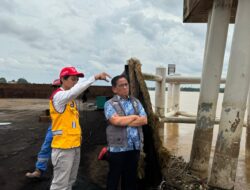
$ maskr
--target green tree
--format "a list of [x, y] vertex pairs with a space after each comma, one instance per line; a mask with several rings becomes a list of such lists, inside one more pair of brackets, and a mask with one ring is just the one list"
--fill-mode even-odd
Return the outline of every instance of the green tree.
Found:
[[19, 78], [17, 81], [18, 84], [28, 84], [28, 81], [27, 80], [23, 78]]
[[7, 83], [7, 80], [3, 77], [0, 78], [0, 83]]

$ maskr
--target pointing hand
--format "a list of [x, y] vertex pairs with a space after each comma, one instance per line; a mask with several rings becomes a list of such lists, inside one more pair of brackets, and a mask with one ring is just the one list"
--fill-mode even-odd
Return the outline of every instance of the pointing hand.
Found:
[[96, 75], [95, 76], [95, 80], [104, 80], [108, 82], [110, 81], [107, 79], [112, 77], [108, 74], [104, 72], [103, 72], [101, 73], [100, 73]]

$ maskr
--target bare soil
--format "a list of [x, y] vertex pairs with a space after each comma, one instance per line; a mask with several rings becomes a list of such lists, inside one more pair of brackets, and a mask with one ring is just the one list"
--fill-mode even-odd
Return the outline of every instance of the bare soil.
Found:
[[[37, 157], [37, 155], [43, 142], [47, 129], [50, 123], [39, 122], [39, 116], [44, 115], [44, 110], [48, 109], [48, 100], [44, 99], [0, 99], [0, 122], [11, 122], [11, 125], [0, 125], [0, 184], [1, 190], [42, 190], [49, 189], [52, 177], [52, 166], [50, 162], [49, 165], [48, 170], [40, 180], [30, 180], [25, 177], [26, 172], [34, 170]], [[97, 158], [98, 153], [105, 144], [105, 125], [106, 125], [102, 110], [97, 111], [81, 111], [81, 124], [83, 128], [83, 141], [80, 166], [78, 174], [78, 178], [76, 186], [72, 189], [100, 190], [105, 188], [105, 184], [107, 172], [107, 163], [104, 161], [98, 161]]]

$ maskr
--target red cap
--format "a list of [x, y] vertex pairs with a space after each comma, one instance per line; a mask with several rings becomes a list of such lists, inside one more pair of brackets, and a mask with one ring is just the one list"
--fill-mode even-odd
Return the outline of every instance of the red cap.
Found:
[[60, 74], [60, 78], [64, 77], [65, 76], [73, 76], [84, 77], [84, 74], [83, 73], [79, 73], [75, 68], [76, 67], [65, 67], [61, 70]]
[[61, 83], [60, 79], [57, 79], [53, 81], [52, 86], [56, 86], [54, 87], [59, 86], [61, 85]]

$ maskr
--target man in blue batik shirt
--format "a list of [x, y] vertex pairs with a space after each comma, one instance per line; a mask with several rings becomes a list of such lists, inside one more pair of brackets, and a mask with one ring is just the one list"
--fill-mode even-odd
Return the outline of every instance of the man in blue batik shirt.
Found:
[[107, 190], [116, 190], [118, 187], [119, 181], [121, 178], [121, 190], [136, 190], [137, 169], [140, 153], [140, 151], [143, 147], [143, 139], [142, 126], [147, 124], [147, 117], [144, 109], [141, 104], [139, 100], [129, 95], [129, 85], [126, 76], [122, 75], [118, 75], [111, 80], [113, 93], [114, 92], [115, 96], [105, 103], [104, 110], [107, 121], [108, 119], [109, 125], [106, 130], [109, 154], [109, 170], [107, 182]]

